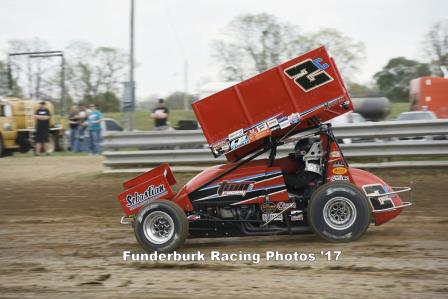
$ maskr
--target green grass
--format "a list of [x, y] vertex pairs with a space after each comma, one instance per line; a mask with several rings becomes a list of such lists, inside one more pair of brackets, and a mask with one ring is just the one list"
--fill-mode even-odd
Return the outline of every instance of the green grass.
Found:
[[410, 106], [409, 102], [394, 102], [396, 103], [391, 103], [391, 111], [387, 118], [388, 119], [395, 119], [400, 113], [405, 112], [410, 110]]
[[[134, 129], [144, 131], [153, 130], [154, 124], [154, 120], [149, 117], [151, 112], [147, 111], [135, 111], [134, 114]], [[175, 110], [171, 110], [169, 116], [170, 126], [174, 127], [177, 126], [179, 120], [194, 120], [196, 119], [193, 111]], [[387, 118], [388, 119], [393, 119], [397, 117], [401, 112], [409, 111], [409, 102], [397, 102], [391, 104], [391, 111]], [[114, 119], [124, 126], [125, 126], [126, 122], [126, 115], [122, 112], [110, 112], [108, 113], [104, 113], [104, 117]]]
[[[149, 117], [151, 112], [143, 111], [135, 111], [134, 114], [134, 128], [137, 130], [147, 131], [148, 130], [152, 130], [154, 126], [154, 120]], [[170, 126], [175, 127], [179, 120], [195, 120], [195, 117], [193, 111], [175, 110], [171, 110], [169, 114], [169, 118]], [[111, 118], [116, 120], [123, 125], [125, 125], [125, 119], [126, 115], [122, 112], [115, 112], [111, 113], [105, 113], [103, 117]]]

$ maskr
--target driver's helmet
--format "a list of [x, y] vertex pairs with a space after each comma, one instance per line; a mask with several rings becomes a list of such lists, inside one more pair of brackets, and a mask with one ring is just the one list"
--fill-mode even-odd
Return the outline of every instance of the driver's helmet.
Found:
[[313, 138], [304, 138], [306, 139], [302, 139], [297, 142], [294, 149], [294, 153], [295, 157], [300, 159], [304, 157], [302, 156], [305, 156], [311, 148], [314, 142], [312, 139]]

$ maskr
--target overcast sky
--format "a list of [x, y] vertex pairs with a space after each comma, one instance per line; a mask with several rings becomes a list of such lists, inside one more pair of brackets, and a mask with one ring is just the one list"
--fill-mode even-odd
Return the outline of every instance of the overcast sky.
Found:
[[[448, 0], [377, 0], [373, 1], [347, 0], [306, 1], [298, 0], [136, 0], [136, 60], [139, 66], [136, 70], [137, 95], [140, 99], [154, 93], [164, 97], [173, 90], [184, 90], [184, 80], [183, 76], [184, 60], [189, 62], [189, 92], [196, 92], [200, 83], [208, 79], [217, 80], [217, 70], [210, 55], [210, 44], [212, 40], [219, 37], [223, 29], [231, 19], [240, 14], [267, 12], [275, 15], [281, 20], [295, 24], [304, 32], [316, 31], [320, 28], [333, 27], [357, 41], [365, 42], [367, 58], [361, 67], [362, 71], [354, 80], [363, 83], [371, 80], [372, 75], [382, 67], [391, 57], [402, 56], [421, 60], [425, 59], [422, 44], [424, 35], [435, 21], [447, 19]], [[48, 41], [54, 50], [63, 49], [71, 40], [86, 40], [97, 46], [107, 46], [118, 47], [128, 50], [129, 40], [129, 0], [0, 0], [0, 49], [5, 50], [9, 39], [27, 39], [38, 37]]]

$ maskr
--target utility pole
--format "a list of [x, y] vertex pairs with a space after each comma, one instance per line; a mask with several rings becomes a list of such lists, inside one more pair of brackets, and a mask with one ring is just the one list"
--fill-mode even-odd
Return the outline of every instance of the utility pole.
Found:
[[134, 0], [131, 0], [130, 6], [130, 51], [129, 64], [130, 68], [129, 79], [131, 91], [130, 90], [131, 100], [131, 104], [127, 112], [127, 126], [129, 131], [132, 131], [134, 128], [134, 124], [133, 115], [135, 103], [135, 92], [134, 69], [134, 19], [135, 15], [134, 10]]

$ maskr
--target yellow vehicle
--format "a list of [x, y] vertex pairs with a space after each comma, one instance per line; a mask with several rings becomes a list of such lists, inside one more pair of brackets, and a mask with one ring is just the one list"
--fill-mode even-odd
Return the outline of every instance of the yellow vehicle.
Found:
[[[14, 97], [6, 97], [0, 100], [0, 157], [7, 154], [11, 154], [15, 151], [23, 152], [27, 152], [34, 147], [35, 123], [34, 114], [38, 107], [38, 102], [31, 100], [24, 100]], [[63, 144], [64, 130], [62, 125], [56, 124], [55, 120], [54, 105], [50, 102], [46, 102], [46, 106], [50, 111], [51, 115], [50, 122], [49, 147], [50, 151], [59, 151], [63, 150]]]

